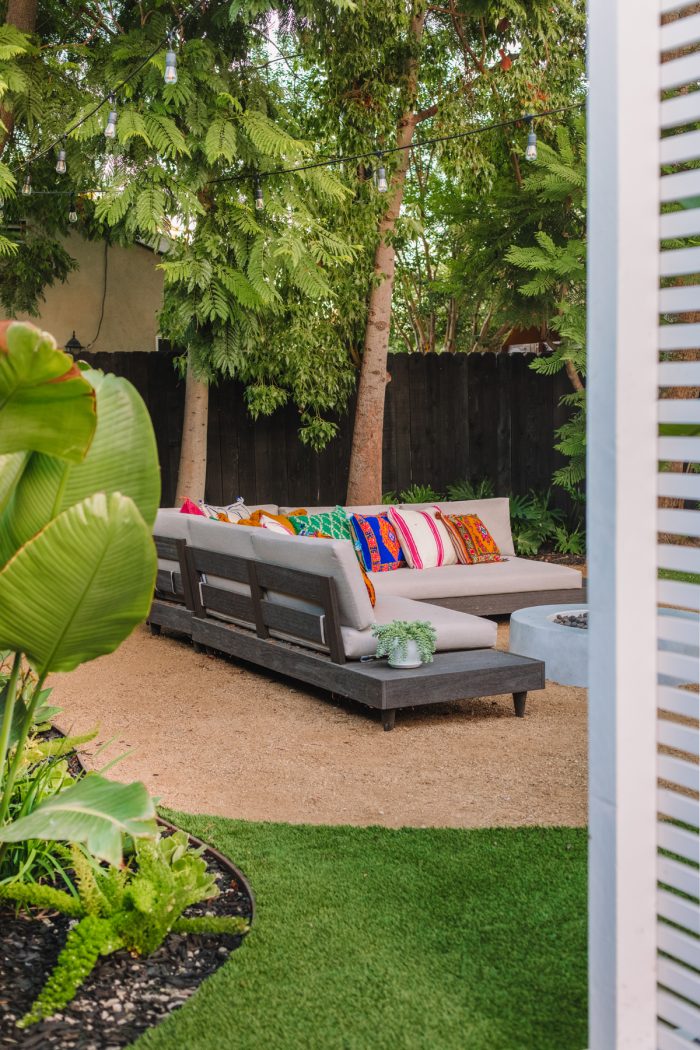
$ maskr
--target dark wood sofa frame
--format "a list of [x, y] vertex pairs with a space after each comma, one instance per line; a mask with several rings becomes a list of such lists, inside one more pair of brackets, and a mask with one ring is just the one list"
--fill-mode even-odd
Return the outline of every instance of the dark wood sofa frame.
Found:
[[[379, 711], [384, 730], [393, 730], [397, 709], [512, 692], [516, 716], [524, 717], [527, 691], [545, 688], [543, 662], [491, 649], [437, 653], [432, 663], [410, 671], [390, 668], [384, 661], [366, 660], [346, 662], [334, 578], [192, 547], [186, 541], [155, 537], [159, 557], [179, 561], [179, 572], [160, 572], [148, 623], [156, 635], [164, 628], [187, 634], [196, 648], [220, 652], [354, 700]], [[270, 596], [275, 591], [315, 604], [323, 611], [318, 614], [276, 603]], [[237, 592], [211, 583], [210, 575], [250, 587], [250, 594]], [[230, 617], [234, 623], [211, 614]]]

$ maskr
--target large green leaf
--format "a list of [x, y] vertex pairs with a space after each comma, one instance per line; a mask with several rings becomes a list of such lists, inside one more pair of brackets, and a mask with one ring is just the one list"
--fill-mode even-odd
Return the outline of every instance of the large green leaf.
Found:
[[85, 455], [94, 434], [96, 423], [94, 392], [69, 355], [57, 348], [51, 336], [26, 323], [1, 323], [0, 328], [0, 454], [29, 450], [42, 452], [78, 463]]
[[12, 557], [0, 574], [0, 647], [23, 651], [40, 674], [51, 671], [69, 671], [81, 663], [113, 651], [148, 613], [154, 585], [157, 561], [151, 533], [131, 498], [118, 493], [98, 493], [62, 512]]
[[142, 783], [121, 784], [110, 781], [97, 774], [91, 774], [43, 802], [31, 813], [0, 829], [0, 842], [16, 842], [33, 839], [66, 841], [84, 843], [93, 855], [115, 866], [122, 860], [122, 843], [124, 834], [134, 838], [156, 837], [155, 804]]
[[94, 370], [81, 373], [96, 391], [97, 425], [91, 446], [83, 461], [75, 464], [40, 453], [32, 454], [16, 485], [13, 497], [0, 521], [0, 564], [4, 563], [21, 545], [40, 531], [51, 518], [96, 492], [119, 492], [132, 498], [149, 526], [153, 526], [160, 498], [160, 475], [156, 443], [149, 412], [137, 391], [126, 379]]

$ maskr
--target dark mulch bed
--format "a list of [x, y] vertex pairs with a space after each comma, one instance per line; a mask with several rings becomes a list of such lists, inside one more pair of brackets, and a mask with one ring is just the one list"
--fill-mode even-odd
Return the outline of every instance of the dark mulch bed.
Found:
[[584, 555], [563, 554], [555, 552], [541, 553], [536, 556], [536, 560], [578, 568], [582, 568], [586, 563], [586, 559]]
[[[194, 992], [202, 980], [219, 968], [241, 943], [243, 937], [171, 934], [157, 952], [147, 958], [134, 958], [123, 951], [101, 960], [86, 983], [63, 1012], [26, 1030], [17, 1029], [14, 1022], [25, 1013], [39, 992], [64, 943], [70, 920], [52, 912], [32, 919], [4, 907], [0, 909], [0, 1047], [17, 1047], [28, 1050], [58, 1047], [64, 1050], [115, 1050], [129, 1044], [179, 1006]], [[215, 853], [207, 852], [210, 869], [216, 873], [220, 896], [189, 908], [186, 915], [240, 915], [252, 920], [253, 904], [248, 886]]]

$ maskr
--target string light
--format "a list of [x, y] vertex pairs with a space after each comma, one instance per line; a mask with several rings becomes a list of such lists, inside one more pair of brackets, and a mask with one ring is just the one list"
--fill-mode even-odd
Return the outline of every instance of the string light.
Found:
[[176, 53], [173, 49], [173, 38], [171, 34], [168, 39], [169, 50], [166, 53], [165, 62], [164, 83], [173, 85], [177, 83], [178, 76], [177, 71], [177, 57]]
[[58, 174], [65, 174], [67, 170], [66, 155], [65, 148], [61, 148], [58, 153], [55, 169]]
[[532, 115], [527, 115], [525, 119], [527, 125], [529, 129], [525, 154], [525, 159], [530, 162], [533, 162], [537, 160], [538, 153], [537, 146], [537, 136], [534, 127]]
[[383, 161], [383, 155], [380, 153], [377, 154], [378, 159], [377, 180], [377, 189], [379, 193], [386, 193], [388, 190], [388, 184], [386, 176], [386, 172]]
[[110, 95], [109, 100], [111, 107], [108, 117], [108, 121], [104, 130], [104, 136], [109, 139], [114, 139], [116, 136], [116, 127], [118, 116], [115, 106], [116, 105], [114, 95]]
[[71, 223], [76, 223], [78, 220], [78, 216], [76, 208], [76, 204], [74, 195], [71, 195], [69, 208], [68, 215], [68, 221]]
[[264, 207], [264, 200], [263, 193], [259, 178], [256, 176], [254, 186], [254, 201], [256, 210], [262, 210]]
[[25, 177], [21, 191], [23, 195], [28, 196], [32, 194], [31, 175], [27, 173]]

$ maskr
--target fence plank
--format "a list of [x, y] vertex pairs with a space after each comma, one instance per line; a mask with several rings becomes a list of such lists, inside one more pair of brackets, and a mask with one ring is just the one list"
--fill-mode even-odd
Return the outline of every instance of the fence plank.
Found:
[[[566, 376], [538, 376], [529, 367], [529, 355], [398, 355], [391, 355], [383, 446], [383, 491], [400, 491], [414, 484], [430, 484], [441, 492], [454, 480], [490, 478], [500, 495], [550, 487], [552, 471], [564, 461], [553, 449], [554, 429], [567, 418], [568, 410], [558, 406], [561, 395], [568, 391]], [[331, 505], [345, 500], [355, 403], [353, 396], [345, 414], [334, 418], [340, 424], [337, 438], [319, 455], [299, 441], [299, 413], [292, 404], [254, 423], [247, 412], [243, 389], [240, 383], [226, 380], [211, 388], [208, 442], [207, 497], [211, 502], [227, 504], [240, 494], [250, 503], [269, 502], [297, 506]], [[185, 385], [175, 371], [171, 352], [84, 355], [91, 365], [131, 378], [149, 407], [156, 432], [162, 475], [162, 506], [174, 504], [181, 437]], [[554, 490], [557, 505], [569, 507], [564, 493]]]

